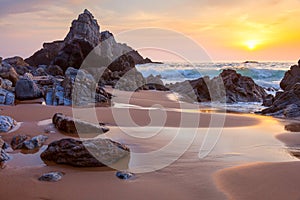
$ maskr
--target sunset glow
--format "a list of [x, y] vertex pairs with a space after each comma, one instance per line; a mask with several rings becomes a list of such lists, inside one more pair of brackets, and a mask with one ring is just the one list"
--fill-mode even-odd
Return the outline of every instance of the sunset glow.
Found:
[[[115, 1], [108, 1], [62, 0], [58, 2], [32, 0], [26, 1], [11, 1], [5, 0], [0, 6], [1, 16], [0, 25], [1, 29], [0, 36], [1, 46], [6, 46], [0, 50], [0, 56], [5, 57], [19, 54], [25, 57], [29, 56], [35, 51], [41, 48], [42, 42], [63, 39], [73, 19], [86, 8], [90, 10], [98, 20], [102, 31], [109, 30], [116, 35], [123, 32], [141, 28], [153, 27], [163, 29], [173, 30], [193, 39], [206, 50], [213, 60], [243, 60], [247, 59], [260, 60], [297, 60], [299, 55], [297, 51], [300, 44], [300, 27], [296, 25], [300, 23], [299, 0], [263, 0], [258, 2], [242, 0], [238, 1], [214, 1], [168, 0], [163, 2], [156, 0], [150, 2], [130, 0], [125, 2]], [[167, 42], [162, 38], [153, 38], [154, 41]], [[174, 46], [178, 45], [184, 48], [185, 44], [173, 44]], [[191, 49], [187, 49], [191, 54], [195, 53]], [[125, 43], [128, 41], [120, 41]]]
[[248, 42], [247, 40], [245, 44], [249, 50], [255, 50], [258, 44], [258, 41], [254, 40], [248, 40]]

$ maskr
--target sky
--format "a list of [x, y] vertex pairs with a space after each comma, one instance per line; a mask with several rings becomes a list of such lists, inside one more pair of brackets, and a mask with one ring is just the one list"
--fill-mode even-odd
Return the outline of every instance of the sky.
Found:
[[202, 61], [202, 54], [206, 54], [213, 61], [243, 61], [247, 60], [270, 61], [297, 61], [300, 57], [300, 0], [262, 0], [258, 1], [238, 0], [155, 0], [148, 1], [138, 0], [58, 0], [54, 1], [46, 0], [0, 0], [0, 56], [4, 58], [18, 55], [26, 58], [41, 48], [43, 43], [63, 39], [69, 30], [72, 21], [86, 8], [91, 11], [98, 21], [101, 31], [108, 30], [114, 34], [119, 42], [125, 43], [139, 50], [142, 54], [155, 60], [172, 61], [179, 59], [186, 59], [192, 61]]

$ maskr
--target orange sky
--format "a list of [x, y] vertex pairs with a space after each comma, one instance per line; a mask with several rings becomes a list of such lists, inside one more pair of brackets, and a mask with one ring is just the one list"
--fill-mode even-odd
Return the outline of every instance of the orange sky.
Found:
[[[98, 20], [101, 30], [109, 30], [117, 36], [124, 31], [129, 31], [139, 28], [155, 27], [164, 30], [171, 30], [191, 39], [204, 49], [213, 61], [240, 61], [249, 60], [272, 61], [297, 61], [300, 57], [300, 8], [300, 0], [260, 0], [259, 2], [246, 0], [168, 0], [162, 1], [154, 0], [150, 1], [134, 0], [121, 1], [107, 0], [93, 1], [77, 0], [58, 0], [54, 2], [49, 0], [40, 1], [36, 0], [2, 0], [0, 8], [0, 46], [0, 56], [5, 57], [20, 55], [24, 57], [30, 56], [35, 51], [41, 48], [42, 42], [63, 39], [69, 29], [71, 21], [86, 8], [90, 10]], [[201, 61], [201, 56], [197, 56], [198, 52], [191, 48], [182, 41], [175, 40], [169, 44], [170, 50], [178, 48], [191, 56], [192, 61]], [[142, 51], [147, 56], [151, 56], [161, 60], [172, 59], [158, 52]], [[157, 35], [147, 40], [162, 43], [171, 41]], [[123, 38], [125, 42], [139, 49], [139, 44], [133, 44]], [[135, 35], [136, 40], [144, 35]]]

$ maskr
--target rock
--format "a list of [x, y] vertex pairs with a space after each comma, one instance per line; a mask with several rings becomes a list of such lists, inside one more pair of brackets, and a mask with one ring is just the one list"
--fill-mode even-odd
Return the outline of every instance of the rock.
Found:
[[300, 66], [298, 65], [293, 65], [295, 66], [291, 66], [290, 70], [289, 70], [285, 73], [284, 77], [280, 83], [280, 87], [285, 91], [287, 91], [291, 89], [296, 83], [300, 82]]
[[46, 67], [46, 72], [48, 75], [55, 76], [63, 76], [64, 74], [63, 70], [58, 66], [56, 65], [50, 65]]
[[14, 91], [13, 85], [11, 81], [7, 79], [2, 79], [0, 76], [0, 88], [7, 90], [11, 92], [15, 92]]
[[25, 76], [19, 80], [18, 81], [15, 88], [16, 98], [20, 100], [27, 100], [40, 98], [43, 96], [42, 92], [36, 84], [31, 78], [32, 77], [25, 77]]
[[83, 13], [79, 15], [78, 19], [73, 21], [69, 32], [64, 40], [65, 43], [69, 44], [73, 42], [75, 40], [82, 40], [86, 41], [92, 45], [94, 47], [98, 45], [100, 40], [100, 28], [98, 24], [96, 19], [94, 19], [94, 17], [86, 8]]
[[64, 46], [64, 42], [62, 41], [56, 41], [49, 43], [45, 43], [43, 44], [43, 48], [35, 53], [30, 57], [24, 60], [29, 64], [29, 65], [37, 67], [37, 66], [42, 65], [50, 65], [51, 63], [55, 58]]
[[116, 172], [116, 175], [119, 179], [126, 180], [133, 178], [135, 175], [135, 174], [129, 172], [123, 171], [120, 171]]
[[56, 128], [67, 133], [74, 134], [94, 133], [96, 133], [100, 134], [105, 133], [109, 131], [109, 128], [99, 124], [99, 125], [94, 124], [78, 120], [75, 120], [71, 117], [66, 116], [61, 113], [57, 113], [53, 116], [52, 121], [53, 125], [54, 124]]
[[195, 80], [174, 84], [169, 86], [173, 91], [177, 92], [182, 95], [187, 96], [193, 100], [196, 98], [198, 102], [218, 101], [223, 102], [229, 103], [242, 102], [262, 102], [267, 95], [263, 88], [259, 86], [249, 77], [243, 76], [235, 71], [229, 69], [224, 71], [217, 77], [211, 79], [207, 76]]
[[48, 137], [43, 135], [40, 135], [36, 136], [27, 141], [26, 140], [23, 144], [23, 148], [22, 146], [23, 149], [32, 150], [42, 147], [44, 143], [48, 138]]
[[65, 164], [77, 167], [98, 167], [107, 165], [108, 166], [116, 163], [125, 157], [129, 156], [129, 148], [121, 144], [108, 139], [94, 139], [81, 141], [69, 138], [53, 142], [49, 144], [47, 149], [41, 154], [41, 158], [45, 161], [53, 161], [58, 164]]
[[117, 58], [125, 54], [132, 57], [135, 64], [141, 64], [152, 63], [152, 61], [148, 58], [144, 59], [139, 53], [130, 47], [125, 44], [117, 43], [112, 33], [108, 31], [102, 31], [101, 34], [100, 39], [102, 47], [101, 50], [102, 55], [103, 53], [112, 61]]
[[[32, 66], [47, 65], [54, 64], [60, 66], [64, 72], [68, 67], [79, 68], [86, 57], [94, 48], [100, 44], [102, 45], [101, 52], [101, 58], [104, 63], [110, 63], [117, 58], [124, 54], [127, 54], [133, 58], [135, 64], [142, 64], [152, 62], [149, 58], [144, 59], [138, 52], [134, 50], [130, 47], [125, 44], [121, 44], [116, 42], [114, 38], [113, 34], [108, 31], [104, 31], [100, 33], [100, 27], [97, 22], [92, 15], [88, 10], [84, 10], [84, 13], [80, 14], [77, 20], [73, 20], [70, 30], [64, 40], [65, 41], [57, 41], [50, 43], [44, 43], [43, 48], [27, 59], [24, 60]], [[103, 65], [99, 64], [98, 68], [99, 67], [107, 67], [107, 65]]]
[[39, 65], [37, 69], [35, 69], [32, 73], [33, 76], [47, 76], [48, 75], [46, 71], [47, 66], [45, 65]]
[[274, 96], [271, 94], [267, 95], [263, 100], [263, 104], [261, 105], [268, 107], [272, 105], [274, 101]]
[[49, 173], [44, 174], [37, 180], [41, 181], [52, 182], [56, 182], [60, 180], [61, 180], [64, 175], [64, 173], [62, 172], [51, 172]]
[[11, 158], [9, 156], [5, 151], [5, 147], [4, 149], [5, 143], [0, 137], [0, 164], [2, 167], [2, 163], [7, 161]]
[[262, 110], [261, 114], [267, 115], [281, 117], [286, 117], [291, 118], [300, 117], [300, 111], [299, 113], [300, 107], [299, 109], [300, 103], [300, 83], [296, 83], [291, 89], [283, 92], [277, 93], [276, 95], [273, 103], [269, 108]]
[[146, 78], [146, 85], [148, 88], [148, 89], [152, 90], [167, 91], [170, 89], [166, 87], [161, 79], [162, 77], [160, 75], [154, 76], [152, 74]]
[[23, 67], [27, 67], [30, 65], [24, 61], [23, 58], [19, 57], [20, 56], [15, 56], [15, 57], [4, 59], [3, 61], [9, 64], [14, 67], [19, 66]]
[[274, 99], [273, 103], [269, 106], [269, 108], [262, 110], [261, 114], [268, 115], [279, 117], [292, 118], [296, 118], [300, 117], [300, 60], [297, 65], [292, 66], [290, 70], [285, 73], [285, 75], [280, 84], [281, 88], [285, 91], [281, 92], [277, 92]]
[[71, 66], [78, 69], [81, 65], [83, 61], [90, 52], [99, 44], [100, 40], [100, 28], [97, 22], [94, 18], [92, 14], [87, 10], [85, 10], [84, 13], [80, 14], [77, 20], [73, 21], [69, 32], [64, 40], [64, 46], [57, 56], [54, 60], [53, 63], [60, 66], [64, 70]]
[[9, 131], [17, 125], [17, 122], [15, 120], [8, 116], [0, 116], [0, 132], [7, 132]]
[[10, 158], [10, 156], [6, 153], [4, 149], [0, 149], [0, 164], [2, 164], [4, 162], [8, 161]]
[[295, 118], [300, 116], [300, 106], [296, 104], [291, 104], [287, 106], [286, 107], [283, 111], [283, 115], [287, 118]]
[[289, 124], [285, 126], [285, 130], [293, 132], [300, 132], [300, 123], [292, 123], [290, 124]]
[[0, 67], [0, 76], [1, 78], [10, 80], [13, 84], [14, 85], [16, 85], [17, 80], [18, 82], [19, 76], [15, 70], [11, 65], [6, 62], [3, 61]]
[[18, 149], [22, 149], [23, 145], [23, 144], [27, 139], [28, 137], [25, 135], [17, 135], [13, 137], [11, 142], [11, 146], [14, 150]]
[[17, 135], [15, 136], [14, 136], [11, 142], [11, 145], [14, 150], [19, 149], [33, 150], [38, 148], [42, 147], [44, 143], [48, 138], [48, 137], [43, 135], [39, 135], [34, 137], [29, 140], [26, 139], [29, 138], [25, 135]]
[[[102, 76], [104, 82], [109, 83], [110, 83], [117, 89], [128, 91], [134, 91], [139, 89], [145, 86], [146, 81], [145, 80], [141, 73], [135, 68], [135, 64], [133, 58], [130, 56], [125, 54], [121, 56], [115, 60], [109, 65], [107, 69], [111, 72], [111, 75], [106, 76]], [[113, 75], [117, 73], [117, 76]]]
[[0, 89], [0, 104], [9, 105], [14, 105], [15, 99], [15, 95], [13, 93], [1, 88]]

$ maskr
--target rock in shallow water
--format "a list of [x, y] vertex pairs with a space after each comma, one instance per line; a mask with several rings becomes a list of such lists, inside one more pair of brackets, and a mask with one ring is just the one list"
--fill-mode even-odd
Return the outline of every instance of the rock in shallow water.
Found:
[[135, 174], [129, 172], [123, 171], [120, 171], [116, 172], [116, 175], [119, 179], [126, 180], [133, 178], [135, 175]]
[[15, 136], [14, 136], [11, 142], [11, 145], [14, 150], [16, 149], [20, 149], [33, 150], [37, 148], [38, 148], [42, 147], [44, 143], [48, 138], [48, 137], [43, 135], [39, 135], [34, 137], [29, 140], [27, 140], [28, 137], [24, 135], [17, 135]]
[[41, 181], [52, 182], [56, 182], [60, 180], [61, 180], [64, 175], [64, 173], [62, 172], [51, 172], [49, 173], [44, 174], [37, 180]]
[[21, 149], [23, 147], [23, 143], [27, 140], [28, 137], [25, 135], [17, 135], [13, 137], [11, 142], [11, 146], [14, 150], [19, 149]]
[[106, 127], [101, 125], [97, 125], [90, 123], [78, 120], [76, 120], [71, 117], [66, 116], [61, 113], [57, 113], [53, 116], [52, 121], [53, 125], [54, 124], [56, 128], [67, 133], [75, 134], [90, 133], [99, 133], [99, 134], [108, 132], [109, 130], [110, 129]]
[[43, 135], [40, 135], [36, 136], [27, 141], [26, 140], [23, 144], [23, 148], [29, 150], [34, 150], [34, 149], [42, 147], [44, 143], [48, 138], [48, 137]]
[[5, 146], [5, 142], [0, 138], [0, 164], [4, 162], [9, 160], [11, 158], [9, 156], [5, 151], [3, 147]]
[[9, 131], [17, 125], [17, 122], [15, 120], [8, 116], [0, 116], [0, 132], [7, 132]]
[[[58, 164], [65, 164], [77, 167], [94, 167], [109, 166], [117, 163], [122, 159], [128, 156], [129, 158], [130, 151], [128, 147], [119, 143], [113, 141], [109, 139], [91, 139], [82, 141], [69, 138], [53, 142], [49, 144], [47, 149], [41, 154], [41, 158], [45, 161], [52, 161]], [[128, 162], [126, 162], [124, 168], [124, 169], [128, 167]]]

